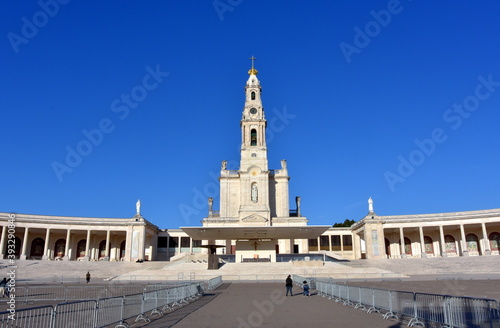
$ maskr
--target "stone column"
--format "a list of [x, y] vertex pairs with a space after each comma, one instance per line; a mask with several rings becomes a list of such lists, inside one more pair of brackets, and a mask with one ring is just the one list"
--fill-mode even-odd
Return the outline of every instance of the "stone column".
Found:
[[460, 223], [461, 244], [462, 256], [466, 256], [470, 255], [468, 253], [467, 245], [465, 237], [464, 225]]
[[488, 237], [487, 231], [484, 221], [482, 224], [481, 222], [483, 238], [483, 242], [484, 246], [483, 245], [482, 255], [491, 255], [490, 244]]
[[46, 233], [46, 235], [44, 247], [44, 254], [42, 258], [44, 260], [49, 260], [50, 258], [50, 256], [48, 254], [48, 249], [50, 241], [50, 228], [47, 228]]
[[176, 255], [180, 254], [181, 252], [181, 236], [177, 237], [178, 239], [178, 246], [176, 251]]
[[150, 255], [150, 261], [154, 261], [157, 260], [158, 256], [157, 254], [158, 246], [158, 234], [154, 234], [151, 238]]
[[108, 260], [109, 262], [110, 258], [110, 230], [107, 230], [106, 239], [105, 258], [106, 257]]
[[89, 228], [87, 231], [86, 245], [85, 254], [85, 260], [90, 261], [91, 259], [91, 254], [89, 253], [90, 245], [91, 231]]
[[404, 235], [403, 228], [401, 227], [399, 228], [400, 232], [400, 253], [401, 258], [406, 258], [405, 247]]
[[342, 255], [344, 251], [343, 238], [344, 234], [343, 236], [341, 233], [340, 238], [341, 253]]
[[143, 260], [145, 259], [145, 248], [146, 230], [144, 225], [141, 230], [140, 238], [139, 243], [139, 258]]
[[167, 235], [167, 260], [170, 261], [170, 235]]
[[229, 239], [230, 240], [226, 240], [226, 247], [225, 254], [231, 254], [231, 240]]
[[[132, 247], [132, 233], [133, 235], [131, 228], [129, 227], [126, 232], [126, 236], [124, 261], [132, 261], [131, 257]], [[119, 255], [119, 259], [121, 262], [121, 252]], [[121, 243], [120, 246], [121, 248]]]
[[29, 234], [29, 227], [26, 227], [25, 230], [23, 241], [22, 249], [20, 259], [22, 260], [26, 260], [27, 256], [26, 253], [27, 245]]
[[321, 249], [321, 241], [319, 236], [317, 239], [317, 243], [318, 247], [317, 245], [317, 251], [320, 251]]
[[361, 248], [361, 240], [358, 234], [354, 232], [353, 237], [353, 251], [355, 255], [355, 259], [361, 259], [362, 255]]
[[285, 249], [285, 253], [293, 254], [294, 250], [294, 239], [286, 239], [285, 242], [286, 244]]
[[189, 237], [190, 239], [189, 249], [189, 253], [192, 254], [193, 252], [193, 241], [191, 237]]
[[4, 253], [5, 247], [6, 234], [8, 229], [8, 227], [7, 226], [3, 226], [2, 229], [2, 233], [0, 241], [0, 259], [4, 259], [5, 255]]
[[447, 257], [445, 242], [444, 235], [443, 227], [441, 224], [439, 227], [440, 238], [441, 254], [442, 257]]
[[332, 251], [332, 247], [331, 238], [333, 236], [330, 235], [326, 235], [328, 236], [329, 250], [330, 251]]
[[71, 230], [69, 228], [67, 231], [66, 241], [65, 250], [65, 255], [63, 259], [69, 261], [70, 259], [70, 234]]
[[421, 244], [421, 256], [422, 258], [426, 258], [427, 256], [426, 254], [425, 243], [423, 231], [423, 227], [421, 226], [419, 226], [420, 246]]

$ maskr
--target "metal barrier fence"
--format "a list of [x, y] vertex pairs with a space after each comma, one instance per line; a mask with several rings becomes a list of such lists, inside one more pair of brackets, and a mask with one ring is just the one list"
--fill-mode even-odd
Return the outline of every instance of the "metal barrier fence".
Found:
[[[73, 301], [106, 298], [134, 294], [168, 288], [189, 284], [189, 282], [183, 282], [175, 284], [138, 285], [123, 285], [119, 286], [115, 285], [105, 286], [36, 286], [20, 287], [16, 286], [16, 302], [25, 303], [37, 301]], [[8, 299], [2, 299], [5, 301]]]
[[[453, 328], [482, 327], [489, 328], [500, 327], [500, 310], [496, 300], [454, 296], [387, 290], [342, 285], [331, 282], [316, 281], [318, 294], [346, 305], [350, 305], [356, 308], [365, 310], [369, 313], [375, 312], [384, 313], [384, 319], [405, 317], [409, 319], [408, 326], [425, 326], [433, 325]], [[303, 277], [297, 276], [293, 278], [302, 281]]]
[[16, 310], [12, 312], [8, 311], [0, 312], [0, 328], [12, 328], [16, 327], [31, 328], [101, 328], [116, 324], [115, 328], [129, 327], [126, 321], [133, 318], [137, 321], [150, 321], [150, 316], [162, 316], [166, 310], [170, 311], [200, 297], [203, 293], [202, 282], [174, 286], [157, 285], [157, 290], [145, 291], [140, 293], [116, 297], [60, 303], [54, 306], [45, 306]]
[[316, 289], [316, 282], [317, 278], [313, 277], [306, 277], [298, 275], [292, 275], [292, 279], [294, 283], [295, 284], [302, 288], [303, 288], [303, 282], [306, 281], [307, 281], [310, 288], [315, 289]]
[[220, 286], [222, 283], [222, 276], [218, 276], [213, 278], [209, 280], [208, 279], [208, 284], [207, 289], [209, 290], [213, 290]]
[[53, 306], [42, 306], [40, 307], [35, 307], [18, 311], [17, 309], [13, 314], [9, 311], [1, 312], [0, 315], [0, 327], [3, 328], [26, 327], [26, 328], [37, 327], [51, 327], [53, 316], [54, 310]]

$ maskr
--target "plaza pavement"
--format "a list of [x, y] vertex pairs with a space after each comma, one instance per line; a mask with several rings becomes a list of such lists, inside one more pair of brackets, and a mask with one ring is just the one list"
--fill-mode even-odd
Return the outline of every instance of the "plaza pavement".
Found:
[[406, 323], [393, 320], [384, 320], [380, 314], [369, 314], [327, 299], [313, 293], [310, 297], [304, 297], [300, 294], [302, 290], [294, 285], [294, 296], [285, 297], [285, 287], [284, 283], [260, 283], [256, 284], [240, 283], [224, 283], [221, 287], [198, 300], [188, 305], [162, 317], [156, 317], [149, 323], [133, 324], [133, 327], [162, 328], [170, 327], [179, 328], [238, 328], [261, 327], [286, 328], [299, 327], [314, 327], [318, 328], [327, 327], [357, 327], [388, 328], [405, 327]]

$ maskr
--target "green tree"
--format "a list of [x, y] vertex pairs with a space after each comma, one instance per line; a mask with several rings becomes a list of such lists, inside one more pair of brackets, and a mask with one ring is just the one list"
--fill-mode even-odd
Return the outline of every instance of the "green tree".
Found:
[[342, 223], [336, 223], [332, 226], [335, 227], [349, 227], [353, 225], [356, 221], [355, 220], [351, 220], [347, 219]]

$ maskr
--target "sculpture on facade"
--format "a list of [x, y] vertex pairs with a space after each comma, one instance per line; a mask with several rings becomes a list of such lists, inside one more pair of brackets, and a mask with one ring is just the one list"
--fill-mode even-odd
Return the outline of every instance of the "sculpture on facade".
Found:
[[281, 169], [286, 169], [287, 167], [287, 162], [284, 158], [282, 161], [281, 159]]
[[373, 213], [374, 212], [373, 207], [373, 201], [371, 197], [368, 200], [369, 213]]
[[140, 215], [141, 203], [140, 199], [139, 198], [136, 204], [136, 214], [139, 215]]
[[251, 194], [251, 198], [252, 202], [257, 202], [258, 200], [258, 189], [256, 184], [254, 184], [252, 185]]
[[214, 198], [210, 197], [208, 199], [208, 208], [209, 216], [212, 216], [213, 212], [213, 199]]
[[300, 203], [301, 199], [300, 196], [296, 196], [295, 200], [296, 200], [297, 216], [297, 217], [301, 217], [300, 210]]
[[223, 160], [221, 164], [221, 170], [226, 170], [227, 168], [227, 161], [225, 160]]

